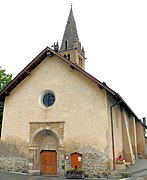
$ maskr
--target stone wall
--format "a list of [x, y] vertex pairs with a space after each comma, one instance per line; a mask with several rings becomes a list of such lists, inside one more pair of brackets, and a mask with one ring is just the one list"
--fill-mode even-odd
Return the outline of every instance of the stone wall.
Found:
[[83, 150], [83, 157], [82, 155], [83, 163], [83, 168], [85, 172], [85, 174], [89, 177], [99, 177], [101, 173], [102, 174], [106, 172], [110, 169], [109, 164], [109, 159], [108, 161], [107, 156], [105, 152], [98, 151], [98, 150], [94, 148], [90, 148], [90, 149], [87, 147], [86, 146]]
[[24, 142], [19, 139], [15, 139], [9, 138], [4, 141], [0, 141], [0, 170], [16, 172], [27, 173], [28, 171], [28, 144]]
[[27, 158], [15, 157], [0, 157], [0, 170], [15, 172], [27, 173], [28, 171], [28, 160]]
[[[103, 152], [93, 147], [87, 146], [83, 146], [85, 147], [80, 147], [76, 149], [71, 152], [67, 152], [66, 154], [70, 156], [73, 152], [76, 152], [82, 154], [82, 170], [84, 170], [84, 175], [85, 173], [86, 177], [103, 177], [104, 173], [106, 175], [110, 173], [110, 159], [108, 157], [108, 153], [107, 149]], [[69, 161], [65, 161], [65, 169], [67, 170], [71, 168], [71, 159], [67, 160]]]

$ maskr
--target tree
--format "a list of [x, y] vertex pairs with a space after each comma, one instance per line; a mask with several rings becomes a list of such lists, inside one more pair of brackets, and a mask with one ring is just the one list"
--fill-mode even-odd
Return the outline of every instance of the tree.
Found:
[[[12, 79], [12, 73], [11, 75], [7, 74], [6, 74], [5, 70], [1, 69], [1, 66], [0, 69], [0, 92], [3, 90]], [[3, 111], [4, 101], [0, 101], [0, 128], [1, 130], [2, 123]]]
[[0, 68], [0, 91], [6, 87], [6, 85], [10, 82], [12, 78], [12, 74], [10, 75], [5, 73], [5, 70], [1, 69], [1, 66]]

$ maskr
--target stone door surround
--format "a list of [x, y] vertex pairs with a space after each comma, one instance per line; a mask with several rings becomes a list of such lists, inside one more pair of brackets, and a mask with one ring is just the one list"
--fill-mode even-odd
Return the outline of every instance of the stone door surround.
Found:
[[29, 146], [30, 157], [29, 164], [29, 173], [32, 174], [40, 174], [40, 152], [43, 150], [55, 150], [57, 153], [57, 175], [61, 175], [64, 173], [62, 167], [63, 167], [64, 155], [64, 146], [63, 142], [64, 134], [64, 121], [60, 121], [58, 122], [30, 122], [30, 127]]

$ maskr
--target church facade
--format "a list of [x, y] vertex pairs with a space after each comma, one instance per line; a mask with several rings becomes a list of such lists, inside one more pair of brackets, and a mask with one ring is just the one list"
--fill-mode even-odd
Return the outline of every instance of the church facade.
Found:
[[66, 169], [78, 167], [84, 169], [85, 173], [90, 176], [94, 176], [101, 172], [112, 169], [116, 170], [116, 159], [120, 154], [128, 161], [134, 163], [134, 156], [136, 159], [139, 155], [145, 158], [145, 139], [144, 134], [146, 127], [145, 121], [141, 121], [122, 98], [120, 95], [106, 85], [95, 78], [85, 71], [85, 52], [79, 40], [73, 13], [71, 8], [60, 49], [58, 51], [58, 44], [54, 46], [54, 50], [47, 47], [22, 70], [0, 94], [1, 100], [4, 100], [4, 108], [2, 130], [1, 139], [4, 141], [8, 140], [13, 141], [18, 140], [26, 143], [26, 158], [28, 158], [28, 172], [32, 174], [42, 174], [59, 175], [64, 176]]

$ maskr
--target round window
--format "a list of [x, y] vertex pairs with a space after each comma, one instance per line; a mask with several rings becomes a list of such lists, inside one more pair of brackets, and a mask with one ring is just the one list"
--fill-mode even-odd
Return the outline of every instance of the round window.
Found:
[[47, 108], [53, 105], [55, 101], [55, 97], [54, 93], [50, 91], [46, 91], [42, 96], [42, 104]]

